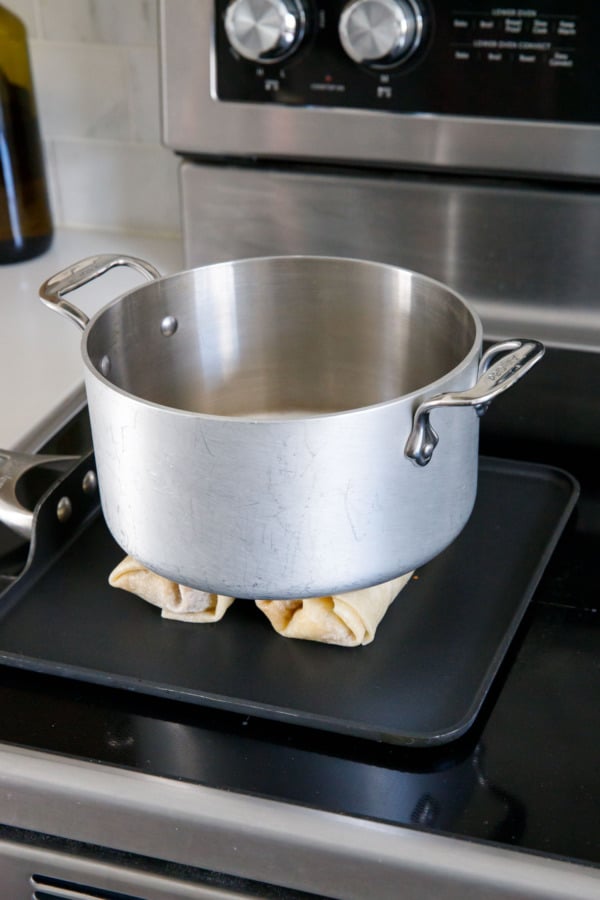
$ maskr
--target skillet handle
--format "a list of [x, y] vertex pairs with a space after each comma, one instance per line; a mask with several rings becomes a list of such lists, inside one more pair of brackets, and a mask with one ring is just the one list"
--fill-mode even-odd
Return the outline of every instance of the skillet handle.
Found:
[[159, 271], [149, 263], [141, 259], [125, 255], [111, 254], [102, 254], [85, 258], [77, 262], [47, 279], [41, 286], [39, 290], [39, 296], [46, 305], [54, 309], [74, 322], [84, 331], [90, 318], [75, 305], [64, 299], [65, 295], [104, 274], [111, 269], [117, 266], [127, 266], [137, 271], [150, 281], [161, 277]]
[[0, 450], [0, 522], [14, 532], [27, 539], [31, 539], [35, 513], [22, 505], [18, 499], [16, 488], [21, 477], [27, 472], [37, 467], [43, 467], [56, 472], [57, 476], [63, 472], [77, 460], [77, 456], [30, 454]]
[[493, 345], [483, 356], [479, 368], [479, 378], [474, 386], [464, 391], [443, 393], [432, 397], [420, 404], [414, 413], [413, 426], [405, 447], [405, 455], [421, 467], [429, 464], [440, 437], [430, 424], [429, 415], [435, 408], [457, 406], [472, 406], [477, 414], [483, 414], [492, 400], [512, 386], [541, 359], [545, 351], [543, 344], [535, 340], [515, 339]]

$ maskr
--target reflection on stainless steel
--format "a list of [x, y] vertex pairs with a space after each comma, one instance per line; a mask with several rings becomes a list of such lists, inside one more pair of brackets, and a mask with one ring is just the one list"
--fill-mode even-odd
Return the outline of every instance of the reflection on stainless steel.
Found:
[[40, 297], [50, 308], [54, 308], [84, 330], [89, 322], [88, 316], [77, 307], [64, 299], [65, 295], [81, 287], [104, 274], [110, 269], [117, 266], [126, 266], [132, 268], [149, 280], [161, 277], [159, 271], [144, 261], [131, 256], [111, 254], [100, 254], [82, 260], [48, 278], [40, 288]]
[[418, 48], [422, 36], [423, 20], [420, 6], [413, 0], [354, 0], [346, 5], [341, 13], [338, 27], [340, 39], [346, 53], [356, 62], [384, 68], [405, 59]]
[[236, 168], [184, 163], [181, 172], [186, 263], [190, 265], [275, 253], [298, 253], [332, 255], [378, 260], [422, 272], [452, 287], [473, 303], [483, 321], [486, 336], [501, 340], [516, 334], [531, 334], [554, 346], [581, 346], [600, 350], [600, 316], [596, 313], [600, 265], [595, 239], [600, 230], [600, 195], [580, 189], [569, 190], [467, 181], [428, 181], [374, 174], [313, 172]]
[[[448, 406], [471, 406], [479, 415], [484, 412], [495, 397], [514, 384], [542, 358], [545, 349], [538, 341], [526, 341], [514, 340], [495, 345], [487, 351], [485, 359], [480, 366], [481, 373], [478, 381], [473, 387], [461, 392], [436, 395], [420, 403], [415, 412], [412, 429], [405, 448], [405, 453], [419, 465], [423, 466], [429, 464], [440, 437], [430, 424], [430, 415], [433, 410]], [[504, 357], [495, 359], [504, 352]]]
[[230, 0], [225, 17], [225, 28], [231, 45], [241, 56], [254, 62], [278, 62], [284, 59], [295, 50], [303, 39], [305, 18], [303, 0]]
[[161, 0], [161, 31], [163, 132], [167, 145], [181, 152], [254, 157], [322, 160], [352, 162], [363, 161], [375, 165], [413, 166], [469, 171], [508, 172], [595, 177], [600, 177], [600, 129], [588, 125], [496, 119], [481, 119], [444, 115], [390, 115], [387, 111], [369, 110], [366, 128], [364, 110], [286, 106], [282, 104], [218, 103], [214, 91], [213, 4], [187, 0]]
[[[475, 500], [479, 422], [471, 411], [442, 409], [435, 414], [444, 440], [434, 464], [420, 474], [402, 452], [411, 430], [414, 404], [445, 391], [455, 393], [472, 388], [477, 378], [482, 339], [479, 319], [459, 296], [437, 282], [403, 269], [361, 261], [320, 257], [272, 257], [197, 268], [133, 289], [96, 315], [84, 337], [85, 373], [103, 512], [118, 545], [149, 568], [177, 582], [229, 596], [283, 599], [326, 595], [382, 583], [419, 566], [445, 548], [464, 527]], [[82, 261], [68, 270], [67, 283], [84, 282], [111, 267], [110, 259]], [[64, 294], [60, 273], [41, 287], [43, 300]], [[264, 414], [308, 409], [320, 414], [304, 418], [264, 418]], [[167, 315], [179, 323], [174, 333], [165, 337], [160, 326]], [[68, 313], [79, 325], [83, 315], [70, 303]]]

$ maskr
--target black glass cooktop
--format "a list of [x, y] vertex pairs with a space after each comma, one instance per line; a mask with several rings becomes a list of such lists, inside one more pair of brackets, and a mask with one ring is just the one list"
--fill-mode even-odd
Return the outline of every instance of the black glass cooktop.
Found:
[[[552, 349], [539, 367], [511, 391], [510, 400], [496, 402], [482, 422], [482, 452], [559, 466], [571, 472], [581, 483], [582, 495], [549, 563], [477, 718], [463, 736], [441, 747], [396, 746], [255, 717], [8, 667], [0, 667], [0, 740], [240, 792], [272, 797], [327, 810], [487, 841], [600, 865], [598, 737], [600, 733], [600, 630], [598, 626], [597, 562], [600, 552], [600, 476], [595, 465], [600, 441], [600, 411], [589, 397], [577, 396], [569, 389], [584, 382], [600, 385], [600, 357]], [[59, 439], [51, 449], [67, 450], [72, 437]], [[18, 566], [19, 547], [10, 552], [11, 565]]]

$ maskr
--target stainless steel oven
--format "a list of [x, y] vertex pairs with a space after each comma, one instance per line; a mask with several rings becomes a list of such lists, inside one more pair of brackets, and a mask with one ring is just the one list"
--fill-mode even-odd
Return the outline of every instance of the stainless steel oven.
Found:
[[[182, 156], [181, 191], [186, 259], [190, 265], [245, 256], [311, 253], [377, 259], [425, 272], [460, 290], [477, 305], [490, 336], [533, 330], [554, 344], [596, 346], [598, 337], [593, 311], [597, 279], [595, 240], [599, 225], [597, 187], [600, 176], [600, 113], [594, 85], [599, 73], [593, 42], [600, 14], [595, 4], [550, 2], [526, 8], [446, 2], [251, 2], [207, 4], [165, 1], [161, 6], [164, 140]], [[413, 35], [408, 49], [401, 44], [406, 32]]]
[[[180, 156], [180, 192], [186, 265], [281, 254], [355, 257], [392, 263], [435, 277], [465, 295], [481, 313], [486, 339], [526, 335], [545, 341], [548, 353], [535, 371], [482, 417], [480, 487], [475, 514], [457, 543], [425, 569], [370, 654], [330, 657], [260, 635], [249, 615], [222, 631], [196, 632], [181, 623], [159, 623], [146, 608], [114, 599], [105, 579], [119, 552], [88, 496], [65, 539], [44, 528], [58, 499], [77, 491], [90, 457], [44, 493], [33, 551], [0, 533], [0, 818], [3, 824], [0, 857], [14, 896], [228, 897], [593, 898], [600, 892], [599, 768], [597, 762], [600, 691], [597, 558], [600, 551], [600, 298], [600, 111], [596, 46], [600, 8], [593, 0], [543, 0], [529, 6], [414, 0], [161, 0], [160, 16], [164, 143]], [[47, 443], [49, 453], [91, 452], [85, 408]], [[357, 726], [359, 705], [377, 712], [377, 730]]]

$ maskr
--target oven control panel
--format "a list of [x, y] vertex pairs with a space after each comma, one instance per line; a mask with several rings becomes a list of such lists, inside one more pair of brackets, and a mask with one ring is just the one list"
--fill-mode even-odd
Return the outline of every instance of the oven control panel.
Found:
[[317, 107], [340, 107], [389, 111], [591, 123], [600, 123], [600, 59], [593, 36], [600, 33], [600, 2], [596, 0], [540, 0], [529, 6], [500, 5], [483, 0], [328, 0], [215, 0], [214, 81], [218, 100]]

